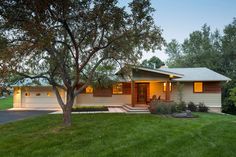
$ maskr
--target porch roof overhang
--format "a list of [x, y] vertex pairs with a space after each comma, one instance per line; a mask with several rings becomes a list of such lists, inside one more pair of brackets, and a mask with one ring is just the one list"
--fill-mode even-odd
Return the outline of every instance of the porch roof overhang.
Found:
[[157, 69], [153, 70], [155, 69], [150, 69], [141, 67], [137, 67], [139, 68], [135, 68], [137, 69], [145, 71], [147, 71], [155, 73], [162, 74], [166, 75], [171, 76], [174, 78], [180, 78], [184, 76], [185, 75], [173, 72], [167, 71], [161, 69]]

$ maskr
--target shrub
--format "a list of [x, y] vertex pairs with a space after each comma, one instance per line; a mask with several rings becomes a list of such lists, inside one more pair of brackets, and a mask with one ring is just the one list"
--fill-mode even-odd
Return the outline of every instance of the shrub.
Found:
[[199, 103], [198, 107], [198, 111], [201, 112], [208, 112], [209, 108], [207, 106], [206, 107], [204, 103]]
[[73, 107], [72, 110], [74, 112], [80, 112], [95, 111], [108, 111], [108, 107], [104, 106], [75, 106], [77, 107]]
[[183, 101], [182, 101], [178, 103], [177, 106], [177, 111], [180, 112], [185, 111], [187, 107], [185, 106], [187, 106], [185, 102]]
[[222, 106], [222, 112], [225, 113], [232, 114], [236, 115], [236, 105], [235, 107], [234, 102], [228, 99], [225, 99]]
[[197, 104], [196, 106], [193, 102], [189, 102], [188, 105], [188, 110], [190, 110], [192, 112], [197, 112], [197, 108], [198, 110], [197, 106]]
[[153, 100], [150, 102], [150, 106], [149, 109], [151, 113], [156, 114], [171, 114], [177, 111], [176, 108], [176, 103], [172, 102], [166, 102], [158, 100]]

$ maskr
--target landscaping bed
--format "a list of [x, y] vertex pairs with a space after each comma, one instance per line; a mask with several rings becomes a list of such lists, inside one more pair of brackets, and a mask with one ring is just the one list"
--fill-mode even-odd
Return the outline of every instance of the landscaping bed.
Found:
[[95, 111], [93, 112], [98, 111], [108, 111], [108, 107], [106, 106], [76, 106], [78, 107], [73, 107], [72, 110], [72, 112], [87, 112], [92, 111], [90, 112]]

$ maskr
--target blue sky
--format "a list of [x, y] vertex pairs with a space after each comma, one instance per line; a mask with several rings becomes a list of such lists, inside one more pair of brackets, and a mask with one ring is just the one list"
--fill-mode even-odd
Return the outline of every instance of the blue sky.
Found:
[[[163, 36], [168, 43], [172, 39], [177, 39], [177, 41], [182, 42], [186, 38], [187, 38], [190, 33], [196, 30], [200, 30], [202, 25], [206, 23], [210, 26], [212, 30], [218, 29], [222, 32], [224, 26], [232, 22], [234, 16], [236, 18], [236, 0], [151, 0], [152, 6], [156, 10], [153, 15], [155, 20], [156, 25], [160, 26], [163, 30]], [[154, 55], [158, 56], [161, 59], [165, 61], [168, 56], [164, 54], [164, 50], [160, 51], [156, 51], [153, 55], [153, 53], [144, 53], [143, 59], [149, 58]], [[124, 4], [129, 1], [124, 0], [120, 0], [119, 3]]]

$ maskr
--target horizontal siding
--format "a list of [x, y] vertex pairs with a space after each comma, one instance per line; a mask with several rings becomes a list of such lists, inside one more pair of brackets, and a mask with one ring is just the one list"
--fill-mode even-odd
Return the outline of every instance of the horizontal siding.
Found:
[[[205, 104], [206, 106], [211, 107], [221, 107], [221, 94], [220, 92], [216, 93], [194, 93], [193, 90], [193, 86], [192, 82], [188, 83], [184, 83], [184, 86], [182, 91], [183, 93], [183, 101], [187, 102], [187, 103], [191, 101], [195, 103], [199, 103], [201, 102]], [[174, 84], [173, 87], [173, 91], [171, 93], [171, 100], [178, 101], [178, 93], [176, 84]]]
[[94, 97], [93, 94], [79, 94], [81, 95], [77, 96], [76, 104], [79, 105], [92, 105], [90, 106], [97, 105], [108, 105], [106, 106], [118, 105], [131, 104], [131, 95], [113, 95], [110, 97]]

